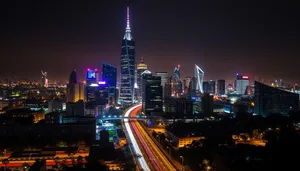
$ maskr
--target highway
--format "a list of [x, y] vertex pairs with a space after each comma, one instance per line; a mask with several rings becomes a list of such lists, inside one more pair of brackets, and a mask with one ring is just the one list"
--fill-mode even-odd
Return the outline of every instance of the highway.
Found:
[[[124, 119], [125, 128], [126, 128], [130, 141], [134, 149], [135, 153], [136, 156], [140, 156], [138, 158], [138, 162], [141, 168], [145, 171], [150, 171], [150, 169], [143, 155], [143, 154], [140, 149], [134, 136], [129, 123], [128, 120], [129, 119]], [[135, 106], [126, 111], [125, 116], [126, 117], [128, 117], [131, 112], [135, 109], [139, 107], [139, 105], [137, 106]]]
[[[139, 123], [138, 121], [134, 121], [130, 123], [140, 143], [145, 151], [147, 155], [147, 156], [151, 162], [152, 166], [154, 167], [155, 171], [161, 171], [166, 170], [171, 171], [175, 171], [177, 170], [170, 162], [162, 152], [156, 145], [146, 132]], [[126, 113], [132, 117], [136, 116], [138, 111], [141, 109], [141, 105], [139, 105], [132, 108], [131, 109], [129, 113]]]

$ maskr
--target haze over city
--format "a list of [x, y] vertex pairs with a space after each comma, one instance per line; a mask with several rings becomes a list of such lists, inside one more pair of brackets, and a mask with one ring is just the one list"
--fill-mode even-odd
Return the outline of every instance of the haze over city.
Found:
[[[130, 2], [132, 10], [132, 26], [133, 36], [136, 41], [136, 62], [137, 64], [143, 55], [150, 71], [166, 71], [171, 72], [177, 64], [181, 64], [181, 76], [193, 75], [192, 65], [196, 63], [205, 71], [205, 79], [234, 79], [235, 73], [238, 72], [249, 75], [253, 78], [257, 76], [270, 79], [277, 78], [292, 80], [298, 80], [299, 66], [300, 42], [299, 23], [297, 19], [299, 12], [297, 5], [290, 1], [257, 2], [253, 1], [176, 1], [163, 0], [165, 1], [140, 1]], [[93, 3], [84, 3], [80, 1], [48, 2], [40, 2], [21, 1], [17, 2], [6, 2], [1, 5], [1, 26], [0, 30], [2, 46], [0, 53], [3, 59], [0, 70], [1, 76], [22, 76], [32, 79], [40, 78], [40, 70], [47, 70], [49, 79], [57, 79], [66, 80], [70, 71], [77, 69], [80, 79], [84, 79], [84, 71], [86, 67], [101, 68], [101, 61], [105, 61], [119, 67], [120, 48], [123, 29], [125, 25], [124, 8], [128, 3], [121, 1], [93, 1]]]

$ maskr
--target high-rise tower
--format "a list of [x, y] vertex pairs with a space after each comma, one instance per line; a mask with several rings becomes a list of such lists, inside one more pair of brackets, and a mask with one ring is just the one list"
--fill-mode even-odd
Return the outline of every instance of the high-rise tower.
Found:
[[117, 75], [117, 69], [116, 67], [104, 62], [103, 61], [102, 70], [102, 81], [106, 81], [108, 83], [109, 87], [109, 103], [111, 104], [115, 104], [117, 98], [116, 93]]
[[73, 70], [70, 75], [69, 80], [69, 82], [67, 86], [67, 102], [77, 102], [79, 100], [85, 100], [84, 93], [84, 84], [78, 82], [78, 78], [77, 74], [75, 70]]
[[142, 93], [141, 95], [142, 87], [142, 73], [147, 70], [147, 63], [146, 65], [143, 61], [143, 57], [142, 56], [141, 63], [140, 62], [137, 66], [137, 84], [138, 88], [136, 92], [137, 94], [138, 101], [141, 101], [142, 99]]
[[201, 92], [201, 93], [205, 92], [203, 90], [203, 86], [204, 72], [199, 66], [195, 64], [195, 76], [197, 80], [197, 85], [196, 90]]
[[136, 65], [135, 56], [135, 42], [131, 34], [130, 21], [130, 11], [128, 6], [127, 8], [126, 27], [124, 36], [122, 41], [121, 54], [120, 62], [121, 68], [121, 77], [120, 98], [120, 102], [123, 104], [132, 104], [134, 100], [134, 92], [135, 72]]

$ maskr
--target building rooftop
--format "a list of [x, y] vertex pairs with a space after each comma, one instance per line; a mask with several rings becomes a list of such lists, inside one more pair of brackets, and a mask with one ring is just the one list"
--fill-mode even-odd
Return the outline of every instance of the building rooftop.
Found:
[[108, 161], [112, 161], [116, 160], [117, 154], [116, 156], [116, 152], [114, 148], [114, 144], [111, 142], [99, 142], [98, 144], [91, 147], [90, 149], [90, 153], [89, 155], [99, 159], [102, 160]]

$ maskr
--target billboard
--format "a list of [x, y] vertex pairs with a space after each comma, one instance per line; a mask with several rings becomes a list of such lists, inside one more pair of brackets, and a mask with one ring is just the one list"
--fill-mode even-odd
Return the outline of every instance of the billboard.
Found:
[[96, 78], [96, 71], [93, 69], [87, 69], [87, 79], [91, 80], [95, 80]]

